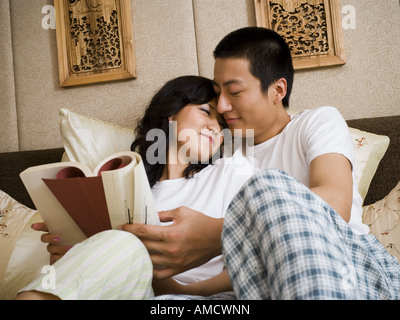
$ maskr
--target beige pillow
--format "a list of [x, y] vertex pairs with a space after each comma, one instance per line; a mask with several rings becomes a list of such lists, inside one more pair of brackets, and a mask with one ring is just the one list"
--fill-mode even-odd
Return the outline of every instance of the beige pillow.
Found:
[[81, 162], [86, 164], [93, 170], [99, 162], [105, 158], [115, 153], [130, 150], [131, 145], [134, 140], [134, 129], [128, 129], [112, 123], [102, 121], [82, 115], [67, 109], [60, 109], [59, 113], [60, 119], [60, 127], [65, 153], [62, 160], [67, 160], [75, 162]]
[[388, 148], [390, 141], [388, 136], [378, 135], [352, 128], [350, 128], [350, 132], [354, 148], [355, 166], [355, 178], [359, 186], [358, 190], [363, 200], [364, 200], [371, 182], [380, 162]]
[[383, 199], [373, 204], [363, 208], [363, 222], [370, 227], [370, 232], [375, 235], [378, 240], [379, 240], [389, 253], [396, 257], [400, 261], [400, 181], [395, 188]]
[[37, 212], [38, 211], [27, 208], [0, 190], [0, 288], [0, 300], [13, 299], [18, 291], [32, 281], [40, 273], [43, 266], [49, 263], [49, 256], [46, 249], [46, 244], [42, 243], [40, 239], [42, 233], [32, 230], [30, 226], [34, 223], [43, 221]]

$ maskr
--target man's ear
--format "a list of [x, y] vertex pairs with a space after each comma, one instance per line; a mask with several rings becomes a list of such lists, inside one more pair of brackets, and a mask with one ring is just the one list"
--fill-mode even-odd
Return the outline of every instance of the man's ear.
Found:
[[272, 84], [273, 88], [274, 98], [274, 103], [276, 104], [282, 102], [282, 101], [285, 97], [287, 93], [287, 82], [285, 78], [281, 78]]

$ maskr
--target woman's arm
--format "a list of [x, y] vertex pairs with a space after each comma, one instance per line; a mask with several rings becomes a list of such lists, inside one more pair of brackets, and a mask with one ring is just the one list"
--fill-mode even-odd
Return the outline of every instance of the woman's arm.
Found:
[[152, 261], [154, 266], [163, 266], [163, 268], [154, 268], [154, 278], [161, 280], [166, 279], [183, 272], [206, 263], [211, 259], [221, 254], [221, 237], [224, 219], [216, 219], [186, 207], [181, 207], [176, 209], [159, 213], [160, 219], [163, 222], [173, 221], [173, 224], [166, 226], [156, 226], [136, 224], [126, 225], [121, 226], [120, 229], [130, 232], [137, 236], [144, 244], [149, 252]]
[[153, 287], [155, 295], [174, 294], [194, 295], [201, 296], [208, 296], [219, 293], [233, 290], [228, 274], [226, 270], [225, 270], [218, 275], [208, 279], [202, 281], [187, 285], [183, 285], [171, 278], [164, 280], [153, 280]]

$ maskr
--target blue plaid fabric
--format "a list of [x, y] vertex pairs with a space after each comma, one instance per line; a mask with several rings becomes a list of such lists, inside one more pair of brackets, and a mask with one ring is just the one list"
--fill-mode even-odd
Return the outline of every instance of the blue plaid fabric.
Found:
[[400, 266], [397, 260], [389, 254], [373, 235], [357, 235], [335, 211], [319, 197], [287, 174], [275, 169], [268, 169], [257, 174], [248, 181], [233, 200], [226, 215], [222, 238], [224, 259], [238, 299], [400, 299]]

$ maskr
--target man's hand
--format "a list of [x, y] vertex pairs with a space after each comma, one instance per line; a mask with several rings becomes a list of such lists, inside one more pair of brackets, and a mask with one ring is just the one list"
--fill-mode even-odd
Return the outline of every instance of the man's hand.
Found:
[[[54, 263], [65, 255], [71, 248], [71, 246], [64, 246], [59, 244], [61, 240], [58, 235], [53, 235], [49, 233], [41, 235], [41, 241], [48, 244], [47, 249], [47, 250], [50, 254], [50, 264], [54, 264]], [[45, 232], [49, 232], [45, 223], [36, 223], [31, 226], [31, 228], [37, 231]]]
[[176, 209], [159, 213], [161, 222], [172, 222], [172, 224], [165, 226], [158, 226], [135, 224], [127, 224], [120, 227], [121, 230], [130, 232], [137, 236], [144, 244], [148, 250], [154, 266], [154, 279], [165, 279], [193, 268], [202, 265], [221, 253], [221, 236], [223, 224], [223, 219], [215, 219], [193, 210], [186, 207], [181, 207]]

